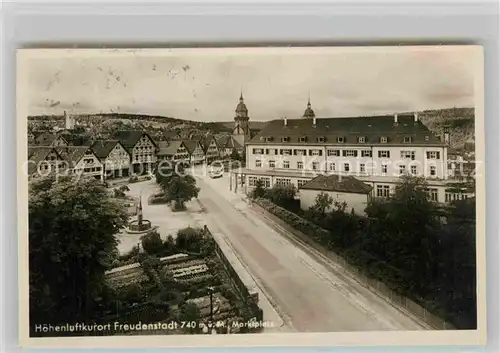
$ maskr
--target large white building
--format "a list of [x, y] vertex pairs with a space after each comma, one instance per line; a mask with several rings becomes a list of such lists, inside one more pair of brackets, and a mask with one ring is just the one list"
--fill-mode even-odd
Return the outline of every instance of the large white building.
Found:
[[392, 192], [401, 175], [407, 174], [426, 177], [429, 188], [429, 195], [432, 200], [444, 203], [448, 198], [449, 186], [447, 166], [447, 145], [436, 136], [419, 120], [418, 115], [402, 115], [336, 118], [317, 118], [309, 102], [302, 119], [282, 119], [270, 121], [256, 136], [246, 143], [246, 168], [233, 171], [230, 187], [236, 191], [238, 187], [244, 187], [246, 192], [254, 186], [256, 180], [262, 179], [267, 186], [292, 184], [299, 188], [310, 180], [321, 174], [333, 174], [341, 176], [352, 176], [372, 187], [372, 197], [388, 197]]

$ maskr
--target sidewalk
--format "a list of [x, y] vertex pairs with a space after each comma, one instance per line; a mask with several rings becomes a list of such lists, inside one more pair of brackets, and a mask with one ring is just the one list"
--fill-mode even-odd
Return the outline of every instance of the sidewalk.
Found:
[[254, 292], [258, 293], [259, 299], [259, 306], [263, 311], [263, 318], [266, 323], [271, 323], [273, 327], [265, 327], [263, 331], [266, 333], [277, 332], [291, 332], [285, 327], [284, 322], [260, 287], [249, 272], [247, 268], [238, 257], [232, 247], [221, 232], [215, 231], [213, 227], [208, 226], [215, 240], [216, 240], [227, 259], [249, 291], [250, 293]]

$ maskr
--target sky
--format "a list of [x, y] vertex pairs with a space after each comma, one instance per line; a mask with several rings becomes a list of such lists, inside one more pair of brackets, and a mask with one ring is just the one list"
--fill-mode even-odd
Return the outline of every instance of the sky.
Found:
[[27, 76], [28, 111], [29, 115], [73, 113], [104, 113], [115, 112], [157, 115], [200, 121], [232, 121], [239, 96], [242, 91], [251, 121], [262, 121], [284, 117], [297, 118], [302, 116], [309, 96], [317, 117], [361, 116], [430, 109], [474, 106], [474, 80], [477, 73], [478, 51], [470, 47], [409, 47], [368, 49], [351, 47], [322, 50], [321, 48], [240, 50], [234, 49], [202, 50], [168, 50], [160, 51], [134, 50], [97, 52], [73, 50], [42, 55], [31, 55], [27, 63]]

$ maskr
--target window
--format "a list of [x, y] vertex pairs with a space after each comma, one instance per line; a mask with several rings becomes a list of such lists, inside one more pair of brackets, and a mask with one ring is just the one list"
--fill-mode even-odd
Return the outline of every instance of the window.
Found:
[[380, 142], [383, 143], [387, 143], [388, 140], [387, 137], [383, 137], [385, 136], [381, 137], [380, 138]]
[[426, 135], [425, 137], [425, 141], [429, 141], [429, 136]]
[[358, 143], [365, 143], [366, 141], [366, 137], [358, 137]]
[[249, 185], [250, 187], [254, 187], [256, 184], [257, 180], [262, 180], [265, 188], [269, 188], [270, 186], [270, 179], [268, 178], [262, 178], [251, 176], [249, 178]]
[[280, 152], [281, 155], [290, 155], [292, 154], [292, 150], [290, 149], [281, 149]]
[[298, 189], [299, 188], [301, 187], [308, 182], [308, 180], [299, 180], [301, 179], [297, 180]]
[[436, 176], [436, 166], [430, 166], [430, 176]]
[[440, 159], [440, 152], [438, 151], [430, 151], [426, 152], [427, 159]]
[[288, 161], [283, 161], [283, 168], [288, 168], [286, 169], [290, 168], [290, 162]]
[[328, 150], [327, 151], [327, 155], [330, 156], [340, 156], [340, 150], [330, 149]]
[[359, 169], [360, 173], [365, 173], [366, 171], [365, 164], [361, 163], [363, 164], [360, 164], [360, 168]]
[[345, 140], [344, 137], [338, 137], [337, 139], [337, 143], [344, 143]]
[[302, 161], [298, 161], [300, 162], [297, 162], [297, 169], [303, 169], [304, 166]]
[[325, 142], [325, 137], [318, 137], [317, 140], [317, 142]]
[[382, 151], [378, 151], [378, 157], [381, 158], [390, 158], [390, 151], [386, 150], [380, 150]]
[[406, 173], [406, 166], [404, 165], [399, 165], [399, 174], [402, 175]]
[[262, 163], [261, 160], [255, 160], [255, 166], [256, 168], [260, 168], [262, 167]]
[[431, 201], [438, 201], [438, 189], [433, 188], [429, 188], [428, 191], [428, 196]]
[[329, 166], [329, 170], [331, 171], [335, 171], [336, 169], [335, 163], [330, 163]]
[[377, 185], [376, 189], [377, 191], [377, 197], [382, 197], [386, 198], [390, 196], [390, 189], [389, 185]]
[[299, 140], [299, 142], [306, 142], [307, 141], [307, 137], [300, 137]]
[[273, 155], [277, 155], [278, 153], [278, 149], [266, 149], [266, 154]]
[[263, 154], [263, 149], [258, 148], [254, 148], [253, 150], [253, 154]]
[[372, 151], [370, 150], [362, 150], [361, 153], [361, 157], [372, 157]]
[[401, 151], [401, 158], [404, 159], [408, 159], [415, 160], [415, 152], [413, 151]]
[[314, 156], [321, 156], [322, 154], [322, 150], [318, 149], [313, 149], [309, 150], [309, 155]]
[[282, 137], [281, 140], [281, 142], [289, 142], [290, 141], [290, 137]]
[[343, 150], [343, 156], [346, 157], [357, 157], [357, 152], [359, 151], [355, 150]]
[[312, 169], [315, 170], [319, 170], [319, 162], [313, 162], [312, 165]]
[[269, 161], [268, 163], [270, 168], [275, 168], [275, 161]]
[[417, 175], [417, 166], [413, 165], [411, 167], [411, 174], [413, 175]]
[[294, 151], [294, 155], [303, 156], [307, 155], [306, 154], [306, 150], [304, 149], [295, 149]]
[[265, 137], [264, 140], [266, 142], [271, 142], [273, 139], [273, 137]]
[[291, 185], [291, 179], [285, 178], [277, 178], [276, 181], [276, 185], [281, 186], [286, 186]]
[[384, 164], [380, 167], [382, 167], [382, 174], [386, 174], [388, 169], [388, 166], [385, 164]]
[[408, 136], [405, 136], [403, 140], [404, 143], [408, 143], [412, 142], [412, 138]]
[[344, 163], [344, 170], [345, 172], [349, 172], [350, 170], [350, 164], [348, 163]]

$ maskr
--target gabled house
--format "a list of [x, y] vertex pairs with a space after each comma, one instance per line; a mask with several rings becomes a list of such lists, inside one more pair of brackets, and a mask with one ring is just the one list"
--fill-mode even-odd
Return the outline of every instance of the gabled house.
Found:
[[72, 173], [79, 176], [84, 176], [91, 177], [103, 181], [104, 179], [104, 165], [89, 146], [60, 146], [55, 148], [58, 154], [67, 162]]
[[226, 136], [228, 135], [220, 137], [221, 138], [217, 139], [217, 143], [221, 159], [222, 158], [229, 157], [231, 154], [233, 150], [235, 150], [241, 155], [242, 155], [244, 150], [244, 146], [233, 136]]
[[119, 140], [129, 153], [131, 157], [131, 172], [142, 174], [146, 174], [154, 171], [156, 165], [157, 145], [149, 134], [142, 131], [134, 130], [127, 131], [117, 131], [114, 138]]
[[183, 162], [190, 163], [190, 155], [183, 141], [181, 140], [176, 140], [169, 142], [161, 142], [158, 147], [157, 157], [158, 165], [160, 165], [162, 161]]
[[60, 175], [64, 174], [68, 166], [62, 156], [58, 153], [54, 147], [46, 146], [28, 146], [28, 154], [27, 165], [25, 169], [29, 179], [51, 175], [53, 173], [57, 173]]
[[186, 148], [189, 154], [190, 158], [190, 164], [195, 165], [201, 164], [204, 163], [205, 159], [205, 153], [200, 141], [194, 140], [182, 140], [183, 144]]
[[126, 148], [121, 144], [119, 140], [99, 140], [92, 143], [91, 149], [104, 165], [104, 175], [106, 179], [113, 178], [125, 177], [129, 176], [130, 166], [130, 155]]
[[205, 159], [207, 163], [211, 163], [215, 160], [219, 159], [220, 155], [219, 147], [216, 139], [213, 135], [209, 135], [202, 140], [201, 139], [201, 143], [203, 147], [205, 154]]

